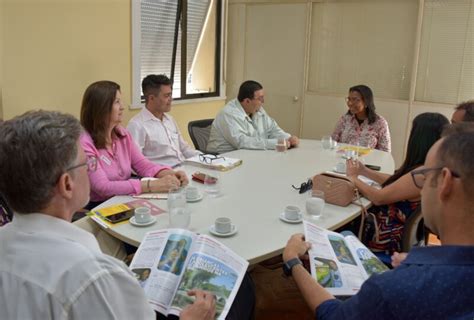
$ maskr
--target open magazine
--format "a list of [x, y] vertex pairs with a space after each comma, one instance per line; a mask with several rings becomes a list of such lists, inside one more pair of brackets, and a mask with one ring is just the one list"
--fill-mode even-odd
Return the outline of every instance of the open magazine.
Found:
[[328, 291], [334, 295], [354, 295], [359, 291], [364, 281], [370, 277], [373, 273], [381, 273], [389, 269], [354, 235], [344, 235], [327, 230], [307, 221], [304, 221], [305, 240], [311, 242], [312, 246], [309, 252], [310, 265], [311, 273], [321, 286], [325, 287]]
[[144, 289], [150, 303], [155, 310], [165, 315], [173, 314], [178, 316], [182, 309], [193, 302], [194, 298], [187, 295], [188, 291], [192, 289], [202, 289], [213, 293], [216, 297], [216, 319], [225, 319], [239, 288], [248, 266], [248, 262], [214, 239], [205, 235], [201, 235], [182, 229], [167, 229], [152, 231], [146, 234], [131, 263], [130, 268]]

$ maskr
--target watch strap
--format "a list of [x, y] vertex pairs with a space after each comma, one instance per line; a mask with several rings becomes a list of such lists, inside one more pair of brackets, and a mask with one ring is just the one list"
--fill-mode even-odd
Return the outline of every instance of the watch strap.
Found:
[[283, 271], [284, 275], [288, 277], [292, 275], [292, 268], [297, 265], [300, 264], [302, 264], [302, 261], [298, 258], [293, 258], [284, 263], [282, 269], [283, 267]]

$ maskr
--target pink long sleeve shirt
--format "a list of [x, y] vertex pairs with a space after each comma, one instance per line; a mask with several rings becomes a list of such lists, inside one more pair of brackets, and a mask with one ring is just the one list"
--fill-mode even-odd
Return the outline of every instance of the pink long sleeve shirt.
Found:
[[162, 170], [172, 168], [153, 163], [143, 156], [133, 141], [129, 133], [125, 128], [117, 127], [116, 130], [118, 137], [113, 140], [112, 152], [106, 149], [97, 149], [89, 133], [85, 132], [81, 133], [80, 142], [82, 147], [88, 157], [95, 157], [97, 160], [97, 170], [89, 173], [91, 188], [90, 200], [95, 202], [98, 201], [104, 201], [116, 195], [132, 195], [141, 193], [141, 183], [139, 179], [131, 179], [132, 170], [142, 177], [153, 177]]

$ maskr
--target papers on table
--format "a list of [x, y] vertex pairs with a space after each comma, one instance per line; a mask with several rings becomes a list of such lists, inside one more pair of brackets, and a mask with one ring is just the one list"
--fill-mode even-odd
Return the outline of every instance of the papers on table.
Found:
[[226, 171], [231, 169], [242, 164], [242, 160], [238, 159], [220, 156], [204, 155], [197, 155], [187, 159], [186, 158], [185, 163], [198, 166], [222, 171]]
[[371, 154], [372, 149], [367, 147], [364, 147], [349, 145], [345, 146], [343, 146], [339, 147], [338, 152], [341, 152], [345, 153], [347, 151], [354, 151], [358, 153], [358, 156], [364, 156], [369, 154], [370, 152]]

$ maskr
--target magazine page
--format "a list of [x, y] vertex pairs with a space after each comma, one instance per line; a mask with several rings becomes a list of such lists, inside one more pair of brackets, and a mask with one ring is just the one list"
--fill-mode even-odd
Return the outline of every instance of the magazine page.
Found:
[[321, 228], [310, 222], [304, 220], [305, 239], [312, 244], [309, 254], [311, 273], [318, 283], [334, 295], [353, 295], [358, 291], [367, 277], [365, 272], [362, 270], [353, 254], [349, 248], [343, 236], [337, 233]]
[[354, 257], [355, 256], [358, 263], [362, 268], [367, 278], [376, 273], [381, 273], [390, 269], [373, 254], [356, 236], [352, 235], [346, 235], [345, 239]]
[[181, 229], [167, 229], [152, 231], [146, 234], [133, 259], [130, 265], [130, 269], [136, 276], [140, 284], [144, 289], [150, 303], [155, 310], [167, 316], [169, 307], [174, 296], [181, 277], [183, 273], [184, 266], [192, 249], [192, 244], [197, 235], [194, 233]]
[[248, 262], [233, 252], [215, 239], [201, 234], [194, 242], [191, 256], [189, 258], [182, 278], [170, 309], [170, 314], [178, 315], [182, 309], [194, 301], [194, 297], [188, 296], [187, 292], [192, 289], [202, 289], [213, 293], [216, 297], [216, 319], [224, 319], [228, 313], [234, 300], [248, 266]]

